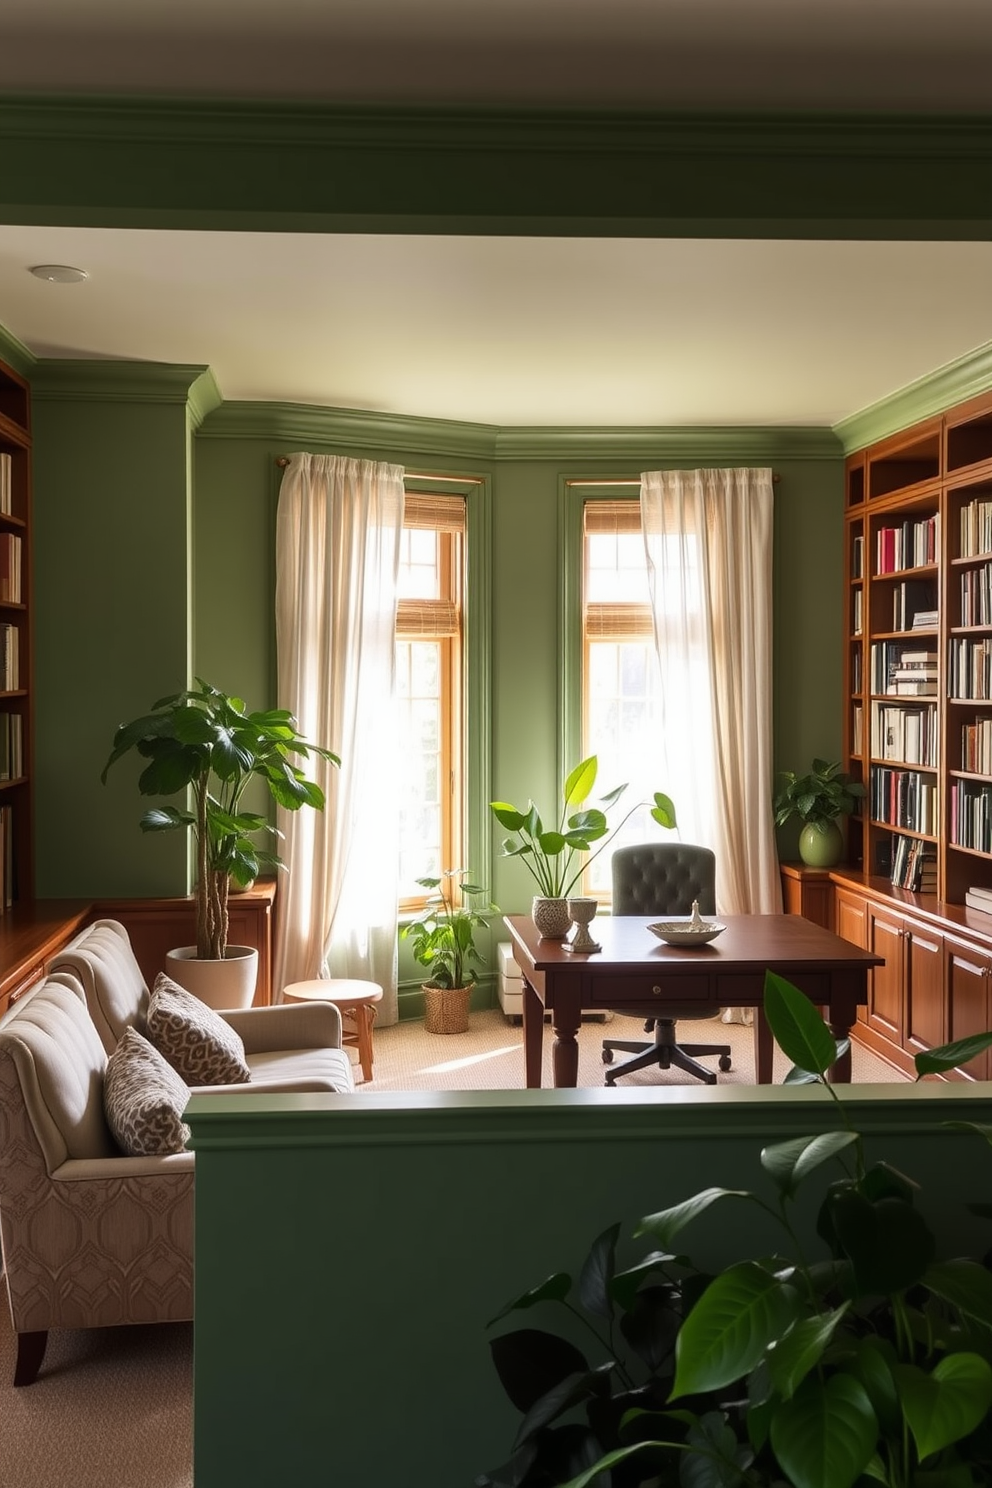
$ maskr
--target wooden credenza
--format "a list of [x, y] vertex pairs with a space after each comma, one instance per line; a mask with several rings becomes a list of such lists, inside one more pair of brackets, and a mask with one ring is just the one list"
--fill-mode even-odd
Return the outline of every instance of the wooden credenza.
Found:
[[[117, 919], [127, 928], [135, 954], [147, 984], [151, 987], [156, 975], [165, 968], [165, 958], [167, 950], [195, 943], [195, 906], [191, 895], [173, 898], [102, 900], [95, 903], [93, 918]], [[229, 925], [228, 944], [251, 946], [259, 951], [258, 977], [253, 1006], [270, 1005], [272, 998], [273, 911], [276, 893], [276, 879], [258, 880], [249, 890], [230, 894], [228, 903]]]
[[[868, 1004], [860, 1010], [851, 1037], [908, 1075], [915, 1075], [914, 1054], [931, 1047], [992, 1029], [992, 916], [897, 889], [886, 879], [872, 879], [856, 869], [815, 870], [791, 864], [782, 867], [783, 892], [787, 910], [825, 925], [827, 913], [836, 934], [884, 958], [884, 964], [868, 974]], [[948, 1079], [992, 1079], [992, 1062], [987, 1051]]]
[[[192, 897], [98, 900], [71, 899], [23, 901], [0, 915], [0, 1019], [20, 997], [45, 976], [53, 959], [86, 925], [97, 919], [112, 918], [124, 923], [147, 985], [151, 986], [158, 972], [165, 968], [165, 953], [174, 947], [192, 943], [195, 937], [195, 910]], [[276, 893], [275, 879], [259, 881], [248, 891], [231, 895], [229, 903], [229, 943], [255, 947], [259, 953], [258, 977], [254, 1006], [265, 1006], [271, 1002], [272, 982], [273, 912]]]

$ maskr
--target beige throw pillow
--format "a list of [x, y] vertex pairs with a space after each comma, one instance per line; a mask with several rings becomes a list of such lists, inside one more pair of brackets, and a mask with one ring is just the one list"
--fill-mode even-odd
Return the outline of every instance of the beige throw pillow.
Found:
[[108, 1125], [119, 1147], [129, 1156], [163, 1155], [183, 1152], [190, 1130], [181, 1119], [189, 1097], [189, 1089], [156, 1049], [134, 1027], [127, 1027], [107, 1063], [104, 1080], [104, 1107]]
[[163, 973], [159, 973], [154, 984], [147, 1011], [146, 1024], [148, 1038], [188, 1085], [222, 1085], [251, 1081], [242, 1039], [219, 1014]]

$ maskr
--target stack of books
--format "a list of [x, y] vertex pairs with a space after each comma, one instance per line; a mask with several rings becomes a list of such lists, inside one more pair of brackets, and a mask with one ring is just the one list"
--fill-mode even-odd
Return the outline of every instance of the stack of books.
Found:
[[917, 610], [913, 616], [912, 630], [930, 630], [938, 628], [939, 611], [935, 608], [925, 610]]
[[988, 914], [992, 915], [992, 890], [979, 886], [972, 886], [967, 889], [965, 895], [965, 902], [966, 906]]
[[937, 864], [935, 847], [916, 838], [900, 837], [893, 840], [890, 878], [893, 885], [918, 893], [935, 894], [937, 889]]
[[890, 670], [888, 692], [901, 696], [936, 696], [938, 689], [938, 659], [936, 651], [911, 651], [905, 650], [901, 654], [897, 665]]

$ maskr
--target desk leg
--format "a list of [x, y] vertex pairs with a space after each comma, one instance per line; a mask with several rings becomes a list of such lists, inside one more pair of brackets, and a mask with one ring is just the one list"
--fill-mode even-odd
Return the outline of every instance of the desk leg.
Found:
[[552, 1016], [552, 1020], [555, 1037], [553, 1048], [553, 1070], [555, 1087], [575, 1088], [577, 1084], [578, 1058], [577, 1034], [581, 1021], [581, 1009], [578, 1002], [562, 996], [557, 996]]
[[522, 991], [522, 1014], [526, 1088], [540, 1088], [542, 1083], [544, 1004], [528, 980], [524, 976]]
[[846, 1012], [836, 1009], [831, 1012], [830, 1019], [831, 1030], [836, 1041], [848, 1039], [848, 1048], [845, 1054], [841, 1055], [828, 1071], [828, 1077], [831, 1083], [851, 1083], [852, 1059], [850, 1045], [850, 1032], [856, 1016], [849, 1016]]
[[762, 1007], [756, 1007], [754, 1011], [753, 1028], [755, 1068], [756, 1084], [772, 1084], [773, 1077], [774, 1039]]

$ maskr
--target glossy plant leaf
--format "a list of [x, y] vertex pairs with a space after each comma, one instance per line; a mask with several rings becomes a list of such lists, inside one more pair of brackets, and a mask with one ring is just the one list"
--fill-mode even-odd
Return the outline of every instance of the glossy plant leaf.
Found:
[[609, 1374], [614, 1367], [611, 1363], [596, 1370], [586, 1370], [563, 1378], [531, 1406], [520, 1425], [514, 1445], [518, 1447], [568, 1411], [594, 1396], [606, 1393], [609, 1389]]
[[749, 1445], [739, 1441], [722, 1412], [708, 1412], [699, 1419], [698, 1423], [689, 1428], [688, 1443], [693, 1450], [682, 1459], [680, 1470], [680, 1483], [683, 1488], [735, 1488], [745, 1482], [745, 1472], [753, 1460], [754, 1455]]
[[934, 1259], [936, 1242], [924, 1219], [917, 1211], [900, 1200], [886, 1198], [873, 1203], [851, 1188], [833, 1196], [829, 1207], [836, 1237], [851, 1261], [858, 1291], [862, 1295], [890, 1295], [919, 1282]]
[[802, 1137], [769, 1146], [762, 1150], [760, 1158], [762, 1166], [773, 1180], [783, 1197], [792, 1197], [803, 1178], [822, 1164], [859, 1140], [854, 1132], [841, 1131], [824, 1133], [810, 1138]]
[[582, 761], [569, 772], [563, 786], [563, 799], [566, 807], [578, 805], [587, 800], [594, 786], [598, 771], [598, 757], [592, 756]]
[[566, 1273], [560, 1272], [550, 1276], [537, 1286], [528, 1290], [507, 1304], [486, 1324], [488, 1328], [514, 1311], [527, 1309], [539, 1303], [547, 1301], [564, 1301], [568, 1296], [572, 1287], [572, 1277]]
[[905, 1417], [914, 1439], [921, 1463], [935, 1453], [967, 1436], [979, 1425], [992, 1403], [992, 1370], [986, 1360], [973, 1353], [962, 1352], [945, 1355], [929, 1375], [914, 1365], [896, 1364], [893, 1373]]
[[624, 1339], [651, 1371], [657, 1373], [668, 1362], [673, 1360], [675, 1345], [683, 1314], [669, 1286], [645, 1287], [637, 1295], [631, 1308], [621, 1316], [620, 1327]]
[[771, 971], [765, 973], [764, 1008], [766, 1017], [776, 1042], [793, 1065], [823, 1077], [836, 1059], [836, 1044], [833, 1034], [809, 999], [786, 979]]
[[578, 1293], [581, 1303], [590, 1313], [610, 1319], [614, 1311], [612, 1284], [615, 1269], [616, 1246], [621, 1228], [618, 1222], [605, 1231], [594, 1241], [578, 1277]]
[[768, 1366], [771, 1380], [778, 1395], [785, 1400], [791, 1398], [808, 1374], [819, 1362], [832, 1339], [838, 1326], [848, 1310], [849, 1304], [845, 1303], [834, 1311], [798, 1320], [768, 1354]]
[[491, 1355], [504, 1390], [516, 1408], [525, 1414], [565, 1381], [573, 1381], [590, 1373], [589, 1365], [580, 1349], [559, 1336], [539, 1329], [520, 1329], [497, 1336], [490, 1340]]
[[929, 1266], [922, 1278], [923, 1284], [944, 1301], [949, 1303], [967, 1316], [992, 1328], [992, 1274], [979, 1262], [965, 1258], [936, 1261]]
[[674, 804], [669, 796], [661, 792], [655, 792], [653, 798], [654, 803], [650, 811], [651, 817], [659, 824], [668, 829], [674, 829], [677, 825], [676, 813]]
[[643, 1218], [634, 1231], [635, 1238], [648, 1235], [668, 1249], [677, 1235], [692, 1221], [725, 1198], [745, 1199], [755, 1202], [754, 1197], [749, 1191], [711, 1187], [670, 1208]]
[[883, 1431], [896, 1434], [896, 1440], [901, 1432], [901, 1410], [892, 1370], [897, 1358], [892, 1343], [873, 1334], [860, 1340], [850, 1370], [864, 1386]]
[[715, 1390], [745, 1378], [772, 1343], [781, 1338], [802, 1313], [798, 1292], [752, 1261], [745, 1261], [727, 1269], [716, 1277], [684, 1321], [676, 1348], [676, 1374], [671, 1399], [694, 1393]]
[[667, 1277], [671, 1263], [686, 1264], [686, 1258], [674, 1255], [667, 1251], [652, 1251], [639, 1262], [627, 1269], [614, 1275], [611, 1285], [612, 1297], [621, 1308], [626, 1309], [632, 1305], [637, 1291], [647, 1276], [659, 1271]]
[[874, 1456], [877, 1437], [877, 1421], [867, 1394], [859, 1382], [848, 1374], [836, 1373], [822, 1381], [816, 1376], [809, 1376], [791, 1400], [780, 1405], [773, 1415], [770, 1440], [778, 1461], [792, 1488], [851, 1488]]
[[918, 1079], [929, 1073], [945, 1073], [964, 1065], [992, 1046], [992, 1031], [972, 1035], [945, 1045], [918, 1053], [913, 1057]]

